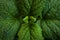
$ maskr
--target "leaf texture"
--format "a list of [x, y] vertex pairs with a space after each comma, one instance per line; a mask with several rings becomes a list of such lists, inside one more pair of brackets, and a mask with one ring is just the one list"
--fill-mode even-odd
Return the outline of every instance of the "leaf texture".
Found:
[[17, 13], [17, 9], [13, 1], [14, 0], [0, 0], [0, 40], [13, 40], [15, 35], [16, 35], [17, 30], [18, 30], [20, 22], [19, 24], [19, 22], [15, 17]]
[[42, 29], [38, 26], [40, 25], [34, 24], [29, 27], [29, 25], [25, 23], [23, 24], [22, 24], [21, 28], [18, 34], [19, 38], [18, 40], [43, 40], [44, 39], [42, 35]]
[[19, 21], [16, 20], [16, 19], [8, 18], [10, 19], [0, 20], [0, 29], [1, 27], [0, 32], [0, 40], [13, 40], [15, 35], [16, 35], [17, 30], [19, 26]]
[[16, 1], [17, 3], [16, 2], [18, 10], [21, 10], [18, 12], [22, 15], [21, 16], [31, 15], [30, 16], [38, 17], [36, 16], [41, 16], [41, 13], [45, 5], [44, 5], [46, 0], [18, 0]]
[[[15, 35], [19, 36], [18, 37], [18, 39], [16, 40], [60, 40], [60, 0], [0, 0], [0, 29], [1, 27], [0, 32], [0, 40], [14, 40]], [[24, 17], [29, 16], [26, 18]]]
[[49, 0], [51, 1], [47, 0], [46, 3], [46, 5], [43, 11], [42, 12], [42, 16], [43, 18], [41, 24], [42, 22], [42, 26], [43, 34], [46, 39], [47, 40], [60, 40], [60, 24], [59, 26], [60, 22], [60, 0]]

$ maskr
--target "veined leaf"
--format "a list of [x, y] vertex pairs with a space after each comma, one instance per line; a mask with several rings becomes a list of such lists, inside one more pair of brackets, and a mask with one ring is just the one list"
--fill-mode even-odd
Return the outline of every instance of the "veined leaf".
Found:
[[47, 0], [46, 3], [46, 5], [42, 13], [42, 15], [43, 19], [41, 20], [42, 22], [41, 21], [42, 25], [43, 34], [46, 39], [47, 40], [60, 40], [60, 24], [59, 26], [60, 22], [60, 0]]
[[[28, 16], [26, 16], [23, 20], [25, 23], [22, 24], [20, 29], [18, 33], [18, 38], [19, 36], [18, 40], [43, 40], [44, 39], [42, 35], [42, 30], [38, 24], [33, 22], [37, 20], [33, 17], [31, 16], [30, 18], [32, 19], [30, 21], [31, 25], [27, 22], [30, 22], [28, 20]], [[33, 20], [33, 21], [32, 22], [32, 20]]]
[[[45, 37], [45, 40], [60, 40], [60, 0], [0, 0], [0, 29], [1, 27], [0, 32], [0, 40], [13, 40], [15, 35], [19, 36], [18, 37], [18, 40], [44, 40]], [[20, 23], [21, 26], [19, 26]], [[43, 37], [42, 35], [43, 33]], [[26, 17], [27, 16], [29, 17]]]
[[38, 26], [40, 25], [34, 24], [29, 26], [29, 24], [25, 23], [23, 24], [22, 25], [19, 31], [18, 36], [19, 36], [18, 40], [43, 40], [44, 39], [42, 35], [42, 29]]
[[2, 14], [6, 14], [14, 17], [17, 16], [15, 15], [19, 13], [18, 12], [16, 6], [14, 2], [14, 0], [0, 0], [0, 16]]
[[0, 40], [13, 40], [19, 27], [19, 23], [20, 25], [19, 21], [18, 21], [15, 19], [9, 18], [4, 20], [0, 19]]
[[43, 13], [43, 18], [48, 19], [50, 19], [51, 21], [51, 19], [55, 20], [56, 19], [60, 20], [60, 0], [54, 0], [56, 1], [52, 0], [48, 1], [48, 0], [46, 1], [46, 5], [44, 9], [42, 15]]
[[18, 15], [17, 10], [17, 9], [15, 5], [13, 0], [0, 0], [0, 40], [13, 40], [19, 27], [20, 23], [15, 17], [17, 13]]
[[16, 0], [17, 2], [17, 7], [19, 11], [20, 9], [19, 14], [20, 12], [21, 16], [25, 16], [28, 15], [36, 17], [41, 16], [41, 13], [43, 9], [45, 6], [46, 5], [44, 5], [46, 0]]

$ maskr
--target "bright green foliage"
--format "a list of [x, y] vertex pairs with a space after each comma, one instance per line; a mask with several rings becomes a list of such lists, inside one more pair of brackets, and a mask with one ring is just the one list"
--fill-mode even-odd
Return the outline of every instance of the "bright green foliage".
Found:
[[19, 37], [18, 40], [30, 40], [30, 32], [28, 24], [24, 23], [24, 25], [23, 23], [19, 31], [18, 36]]
[[0, 0], [0, 40], [60, 40], [60, 0]]
[[[33, 23], [36, 21], [36, 20], [37, 19], [32, 16], [30, 16], [30, 22]], [[28, 16], [27, 16], [22, 20], [26, 23], [29, 23], [28, 18]]]
[[18, 36], [19, 36], [18, 40], [43, 40], [44, 39], [42, 35], [42, 30], [39, 25], [35, 23], [29, 26], [29, 24], [28, 23], [24, 23], [24, 25], [23, 23], [19, 31]]

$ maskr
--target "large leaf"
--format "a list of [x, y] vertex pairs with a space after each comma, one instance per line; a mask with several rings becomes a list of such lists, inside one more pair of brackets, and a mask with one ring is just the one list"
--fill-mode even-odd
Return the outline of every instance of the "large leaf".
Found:
[[13, 40], [15, 35], [16, 35], [16, 33], [19, 27], [20, 22], [18, 21], [17, 20], [15, 17], [17, 13], [18, 15], [17, 10], [17, 9], [13, 1], [14, 0], [0, 0], [0, 40]]
[[[26, 17], [22, 20], [26, 23], [23, 23], [18, 33], [18, 38], [19, 36], [18, 40], [43, 40], [44, 39], [42, 35], [42, 30], [40, 26], [36, 23], [31, 23], [36, 19], [34, 17], [30, 17], [31, 19], [30, 23], [31, 21], [30, 25], [27, 21], [28, 21], [28, 16]], [[33, 20], [33, 21], [32, 22], [32, 20]]]
[[42, 17], [43, 17], [41, 24], [42, 22], [42, 26], [43, 34], [46, 39], [47, 40], [60, 40], [60, 0], [49, 0], [51, 1], [47, 0], [46, 3], [46, 5], [42, 13]]
[[33, 16], [36, 17], [41, 16], [41, 13], [43, 9], [45, 6], [46, 5], [44, 5], [46, 0], [16, 0], [17, 7], [19, 11], [19, 12], [21, 15], [19, 16], [23, 16], [23, 17], [27, 15]]
[[46, 1], [46, 5], [44, 9], [42, 15], [43, 13], [42, 17], [48, 19], [60, 19], [60, 0], [52, 0], [48, 1], [48, 0]]
[[9, 18], [4, 20], [0, 19], [0, 40], [13, 40], [15, 35], [16, 35], [16, 33], [19, 27], [19, 21], [18, 21], [15, 19]]
[[13, 0], [0, 0], [0, 14], [4, 14], [2, 13], [9, 15], [14, 16], [12, 17], [16, 16], [17, 13], [18, 15], [16, 6]]
[[44, 38], [42, 36], [42, 29], [38, 26], [40, 25], [34, 24], [30, 26], [26, 23], [25, 23], [23, 24], [22, 25], [19, 31], [18, 36], [19, 37], [18, 40], [43, 40]]

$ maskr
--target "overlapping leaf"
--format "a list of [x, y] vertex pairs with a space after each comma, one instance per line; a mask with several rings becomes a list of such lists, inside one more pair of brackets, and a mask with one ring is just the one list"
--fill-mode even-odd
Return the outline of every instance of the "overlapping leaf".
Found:
[[[42, 30], [40, 26], [36, 23], [31, 23], [31, 25], [29, 25], [24, 19], [25, 23], [23, 23], [18, 33], [18, 38], [19, 36], [18, 40], [43, 40], [44, 39], [42, 35]], [[28, 21], [28, 20], [27, 19], [27, 21]]]
[[46, 5], [43, 12], [42, 11], [43, 16], [42, 14], [43, 19], [42, 22], [42, 26], [43, 34], [46, 39], [47, 40], [60, 40], [60, 24], [59, 26], [60, 22], [60, 0], [49, 0], [51, 1], [47, 0], [46, 3]]
[[[42, 29], [43, 31], [43, 35], [45, 38], [45, 40], [60, 40], [60, 0], [0, 0], [0, 29], [1, 27], [0, 32], [1, 36], [0, 34], [0, 40], [13, 40], [14, 37], [17, 31], [17, 30], [19, 30], [18, 34], [17, 33], [18, 37], [18, 40], [43, 40], [42, 33]], [[36, 25], [33, 21], [30, 23], [31, 20], [33, 20], [34, 19], [29, 20], [25, 21], [23, 21], [27, 23], [23, 23], [20, 27], [21, 27], [20, 30], [17, 28], [19, 28], [19, 20], [18, 22], [17, 18], [14, 17], [17, 17], [15, 16], [20, 17], [20, 22], [24, 19], [22, 18], [28, 16], [28, 19], [30, 19], [31, 16], [35, 17], [37, 19], [37, 17], [38, 17], [40, 21], [40, 27], [39, 25], [39, 21]], [[35, 20], [37, 21], [39, 20]]]
[[19, 11], [19, 12], [21, 15], [19, 16], [24, 16], [28, 15], [36, 17], [39, 16], [41, 16], [41, 13], [45, 5], [44, 5], [46, 0], [16, 0], [17, 4], [16, 2], [17, 6], [17, 7]]
[[13, 1], [14, 0], [0, 0], [0, 40], [13, 40], [15, 35], [16, 35], [16, 33], [19, 27], [20, 22], [18, 21], [17, 20], [15, 17], [17, 13], [17, 9]]

